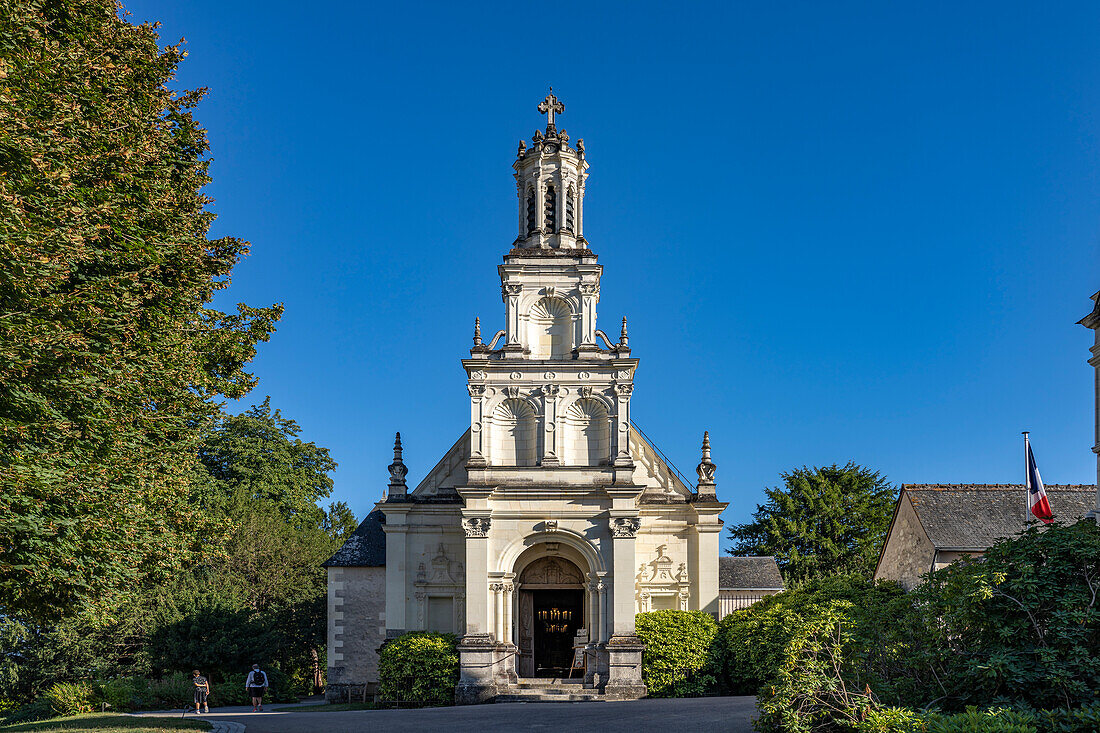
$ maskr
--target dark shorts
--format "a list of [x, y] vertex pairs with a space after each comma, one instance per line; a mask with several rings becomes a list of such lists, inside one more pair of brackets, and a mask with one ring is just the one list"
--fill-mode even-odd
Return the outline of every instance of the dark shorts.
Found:
[[261, 686], [261, 687], [248, 687], [249, 696], [252, 698], [263, 698], [265, 688]]
[[207, 701], [207, 696], [208, 694], [206, 690], [202, 688], [195, 688], [194, 693], [194, 700], [195, 704], [205, 704]]

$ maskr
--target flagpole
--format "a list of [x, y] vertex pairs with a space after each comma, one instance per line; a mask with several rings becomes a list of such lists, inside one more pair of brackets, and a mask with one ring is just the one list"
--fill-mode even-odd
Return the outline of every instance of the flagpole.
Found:
[[1025, 501], [1024, 530], [1028, 528], [1030, 517], [1030, 465], [1028, 461], [1029, 437], [1029, 431], [1021, 431], [1024, 437], [1025, 457]]

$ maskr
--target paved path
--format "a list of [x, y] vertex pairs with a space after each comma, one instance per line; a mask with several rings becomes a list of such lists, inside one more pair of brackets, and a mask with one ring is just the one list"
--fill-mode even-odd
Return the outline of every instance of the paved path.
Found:
[[250, 713], [250, 707], [223, 708], [195, 717], [215, 723], [243, 724], [247, 733], [351, 733], [449, 731], [533, 731], [594, 730], [608, 733], [650, 731], [658, 733], [689, 733], [701, 731], [751, 732], [751, 718], [756, 715], [755, 698], [750, 696], [688, 699], [658, 699], [627, 702], [516, 703], [409, 710], [376, 710], [333, 712], [276, 712]]

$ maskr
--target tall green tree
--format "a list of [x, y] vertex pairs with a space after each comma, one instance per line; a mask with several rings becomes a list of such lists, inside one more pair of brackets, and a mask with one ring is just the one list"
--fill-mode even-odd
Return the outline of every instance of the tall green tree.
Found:
[[[200, 457], [207, 481], [201, 505], [211, 514], [224, 519], [225, 535], [215, 539], [221, 544], [217, 559], [194, 568], [194, 585], [180, 584], [175, 615], [166, 616], [151, 641], [150, 657], [154, 670], [187, 670], [201, 661], [200, 667], [225, 671], [249, 657], [295, 672], [300, 680], [318, 683], [325, 640], [326, 573], [321, 565], [357, 526], [353, 512], [342, 502], [319, 506], [331, 493], [333, 483], [329, 474], [337, 467], [326, 448], [300, 439], [301, 426], [271, 407], [270, 398], [240, 414], [221, 418], [202, 445]], [[195, 644], [206, 633], [218, 639], [216, 652]]]
[[232, 267], [246, 251], [246, 242], [230, 237], [208, 240], [210, 199], [201, 192], [209, 180], [206, 133], [191, 116], [204, 91], [173, 92], [168, 87], [184, 54], [179, 45], [160, 49], [155, 26], [126, 23], [115, 0], [0, 0], [0, 612], [49, 620], [79, 608], [109, 609], [148, 579], [164, 578], [195, 557], [210, 529], [192, 497], [198, 448], [219, 409], [219, 398], [244, 396], [256, 381], [244, 369], [259, 341], [267, 340], [282, 309], [277, 306], [259, 309], [241, 305], [230, 315], [208, 307], [216, 291], [227, 286]]
[[299, 439], [301, 428], [295, 421], [283, 417], [279, 409], [273, 411], [268, 398], [241, 414], [222, 417], [199, 449], [200, 460], [213, 485], [209, 487], [207, 502], [212, 509], [238, 514], [242, 508], [259, 502], [276, 508], [285, 519], [299, 526], [315, 526], [324, 521], [325, 513], [316, 502], [329, 496], [334, 483], [329, 475], [337, 466], [327, 449]]
[[752, 522], [731, 527], [729, 531], [733, 555], [774, 555], [787, 583], [792, 584], [823, 576], [854, 573], [869, 577], [873, 572], [879, 550], [889, 527], [897, 492], [880, 473], [849, 462], [846, 466], [804, 467], [782, 474], [785, 486], [765, 489], [769, 501], [756, 507]]

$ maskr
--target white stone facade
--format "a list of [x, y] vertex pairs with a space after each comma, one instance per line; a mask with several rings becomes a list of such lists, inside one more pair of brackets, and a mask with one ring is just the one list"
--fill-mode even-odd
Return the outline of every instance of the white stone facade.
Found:
[[504, 306], [503, 328], [484, 341], [478, 323], [470, 356], [464, 360], [471, 420], [463, 435], [411, 493], [404, 488], [405, 467], [398, 450], [388, 497], [376, 507], [385, 515], [385, 625], [388, 638], [415, 629], [454, 631], [460, 635], [461, 677], [457, 692], [459, 702], [488, 701], [521, 678], [567, 670], [577, 647], [583, 647], [585, 683], [610, 697], [629, 698], [644, 695], [640, 666], [641, 645], [635, 635], [634, 618], [639, 611], [668, 608], [718, 613], [719, 515], [726, 505], [717, 501], [707, 441], [697, 491], [678, 477], [631, 422], [630, 411], [638, 360], [632, 356], [624, 318], [616, 342], [596, 327], [602, 270], [583, 235], [584, 186], [588, 168], [582, 140], [573, 148], [552, 119], [563, 108], [551, 94], [539, 109], [552, 115], [545, 133], [536, 133], [529, 148], [522, 142], [514, 165], [519, 207], [519, 235], [498, 269]]

